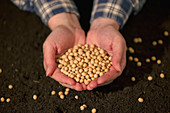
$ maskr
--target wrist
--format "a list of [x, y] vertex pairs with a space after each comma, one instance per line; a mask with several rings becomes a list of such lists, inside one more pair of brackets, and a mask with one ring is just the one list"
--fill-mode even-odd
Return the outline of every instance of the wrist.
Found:
[[119, 30], [119, 26], [120, 27], [118, 23], [118, 22], [115, 21], [115, 20], [108, 18], [99, 17], [100, 18], [96, 18], [94, 21], [93, 19], [90, 29], [96, 29], [101, 28], [108, 25], [111, 26], [112, 26], [116, 29]]
[[81, 27], [79, 23], [79, 21], [76, 15], [72, 13], [61, 13], [57, 14], [50, 18], [48, 22], [48, 25], [51, 30], [55, 29], [56, 27], [62, 25], [66, 26], [70, 29], [78, 28], [82, 28]]

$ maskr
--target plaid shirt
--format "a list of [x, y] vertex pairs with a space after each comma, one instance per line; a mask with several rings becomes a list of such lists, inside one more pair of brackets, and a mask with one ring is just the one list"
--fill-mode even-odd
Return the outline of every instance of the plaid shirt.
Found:
[[[118, 22], [121, 27], [125, 24], [128, 19], [129, 15], [134, 11], [135, 15], [140, 10], [145, 2], [145, 0], [94, 0], [93, 10], [91, 16], [91, 21], [99, 17], [103, 17], [113, 19]], [[73, 13], [77, 15], [78, 17], [80, 16], [78, 12], [77, 8], [73, 0], [12, 0], [13, 3], [17, 5], [20, 9], [29, 11], [34, 12], [39, 15], [43, 22], [47, 25], [48, 20], [53, 16], [59, 13], [65, 12], [69, 13]]]

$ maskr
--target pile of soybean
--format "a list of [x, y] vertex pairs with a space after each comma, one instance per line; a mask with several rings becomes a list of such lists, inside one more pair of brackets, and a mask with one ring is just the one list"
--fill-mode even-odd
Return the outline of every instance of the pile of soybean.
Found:
[[105, 73], [108, 72], [112, 64], [112, 57], [108, 55], [106, 51], [92, 44], [90, 45], [87, 44], [83, 45], [77, 44], [79, 45], [76, 45], [72, 48], [68, 49], [68, 51], [57, 59], [58, 68], [60, 68], [61, 72], [69, 77], [74, 79], [75, 81], [80, 83], [84, 83], [87, 85], [93, 80], [101, 76]]

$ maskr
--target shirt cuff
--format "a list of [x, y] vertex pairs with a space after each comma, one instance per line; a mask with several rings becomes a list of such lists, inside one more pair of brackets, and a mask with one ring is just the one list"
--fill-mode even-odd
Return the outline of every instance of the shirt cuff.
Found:
[[72, 0], [35, 0], [34, 5], [34, 10], [37, 14], [38, 15], [40, 16], [42, 21], [47, 25], [48, 24], [48, 20], [53, 16], [59, 13], [67, 12], [68, 13], [73, 13], [77, 15], [78, 18], [79, 16], [79, 14], [76, 6]]
[[[122, 28], [128, 19], [130, 15], [133, 10], [134, 7], [137, 11], [138, 10], [140, 9], [138, 5], [139, 3], [139, 2], [135, 2], [135, 0], [96, 0], [95, 2], [94, 0], [94, 4], [92, 13], [91, 18], [91, 22], [95, 19], [99, 17], [101, 17], [113, 19], [118, 22], [118, 23], [120, 26], [120, 28]], [[140, 2], [142, 0], [139, 0]], [[138, 0], [136, 0], [137, 1], [138, 1]], [[144, 1], [146, 0], [143, 0]], [[141, 8], [141, 5], [140, 6]]]

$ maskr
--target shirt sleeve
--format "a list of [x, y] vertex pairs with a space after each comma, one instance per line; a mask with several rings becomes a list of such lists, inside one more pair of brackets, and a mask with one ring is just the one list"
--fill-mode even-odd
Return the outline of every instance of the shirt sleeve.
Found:
[[128, 19], [131, 13], [134, 11], [134, 14], [137, 14], [139, 12], [146, 0], [95, 0], [93, 4], [93, 9], [91, 17], [91, 22], [95, 19], [99, 17], [103, 17], [113, 19], [118, 22], [121, 28], [122, 28]]
[[74, 0], [11, 0], [14, 4], [18, 6], [20, 9], [32, 12], [36, 12], [36, 14], [40, 16], [41, 20], [47, 25], [49, 19], [53, 16], [59, 13], [65, 12], [69, 13], [73, 13], [77, 15], [79, 18], [79, 14], [76, 6], [74, 2], [72, 1]]

